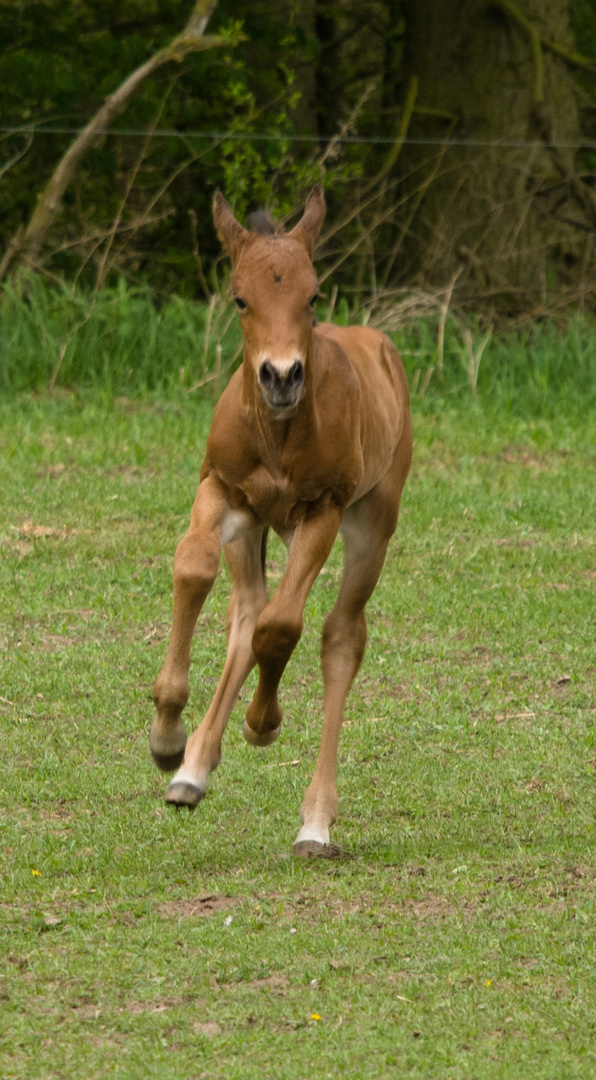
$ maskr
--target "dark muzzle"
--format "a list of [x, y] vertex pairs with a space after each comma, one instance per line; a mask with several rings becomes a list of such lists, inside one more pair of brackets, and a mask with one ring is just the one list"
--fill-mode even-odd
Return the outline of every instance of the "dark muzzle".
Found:
[[261, 365], [258, 375], [258, 380], [265, 402], [274, 409], [289, 409], [297, 405], [302, 395], [305, 375], [304, 365], [301, 360], [296, 360], [286, 373], [282, 374], [272, 362], [266, 361]]

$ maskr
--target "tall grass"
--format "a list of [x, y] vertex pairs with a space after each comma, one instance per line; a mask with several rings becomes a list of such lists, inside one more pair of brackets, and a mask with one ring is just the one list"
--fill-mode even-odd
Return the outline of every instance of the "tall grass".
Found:
[[159, 306], [149, 288], [129, 288], [122, 279], [117, 287], [86, 294], [66, 286], [48, 286], [39, 279], [31, 277], [14, 286], [5, 286], [0, 297], [0, 388], [5, 391], [46, 390], [57, 386], [100, 389], [104, 392], [133, 395], [156, 391], [169, 393], [173, 390], [210, 387], [214, 381], [220, 356], [225, 355], [222, 377], [226, 378], [225, 363], [238, 354], [240, 336], [230, 304], [220, 299], [208, 306], [175, 296]]
[[479, 329], [462, 331], [456, 324], [448, 322], [446, 329], [442, 380], [438, 372], [436, 324], [429, 320], [418, 321], [391, 335], [402, 354], [413, 393], [424, 409], [435, 409], [440, 400], [458, 402], [465, 398], [478, 397], [484, 407], [524, 417], [552, 419], [562, 412], [580, 419], [596, 406], [596, 325], [590, 317], [575, 316], [564, 331], [549, 323], [537, 323], [527, 328], [489, 336]]
[[[139, 396], [147, 394], [216, 396], [240, 359], [241, 333], [230, 302], [214, 297], [210, 305], [174, 296], [160, 304], [148, 288], [129, 288], [125, 282], [89, 295], [68, 286], [51, 286], [32, 276], [16, 286], [6, 285], [0, 294], [0, 389], [5, 393], [31, 390], [46, 391], [61, 387], [99, 390], [105, 395]], [[596, 325], [591, 318], [577, 316], [563, 332], [552, 324], [537, 323], [519, 331], [491, 335], [470, 324], [464, 328], [458, 320], [448, 320], [439, 362], [436, 320], [413, 320], [391, 335], [402, 352], [412, 392], [422, 411], [461, 404], [463, 400], [477, 399], [485, 409], [498, 408], [515, 416], [552, 418], [562, 411], [579, 419], [596, 406]], [[338, 322], [359, 321], [359, 313], [350, 313], [344, 301], [337, 306]]]

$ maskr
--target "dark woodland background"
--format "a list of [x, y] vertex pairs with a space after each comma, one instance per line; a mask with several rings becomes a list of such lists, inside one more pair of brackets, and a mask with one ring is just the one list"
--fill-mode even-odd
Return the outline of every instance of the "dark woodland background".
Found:
[[[459, 304], [505, 316], [595, 307], [596, 145], [596, 0], [304, 0], [298, 4], [280, 0], [219, 0], [206, 30], [225, 42], [164, 65], [142, 85], [112, 127], [84, 156], [38, 249], [27, 256], [32, 270], [94, 289], [124, 276], [129, 282], [149, 282], [158, 294], [203, 298], [215, 288], [224, 263], [211, 220], [211, 195], [220, 186], [240, 216], [261, 205], [283, 220], [298, 211], [313, 181], [322, 180], [330, 208], [318, 255], [321, 278], [355, 300], [390, 297], [404, 289], [443, 290], [452, 285]], [[1, 111], [0, 258], [6, 275], [23, 262], [20, 243], [39, 196], [75, 136], [127, 76], [180, 33], [193, 8], [191, 0], [75, 0], [71, 3], [0, 0], [0, 89]]]

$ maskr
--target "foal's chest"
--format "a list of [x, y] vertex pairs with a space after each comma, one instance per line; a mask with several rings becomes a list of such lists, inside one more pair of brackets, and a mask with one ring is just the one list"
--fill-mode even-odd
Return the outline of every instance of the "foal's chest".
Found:
[[321, 494], [320, 485], [302, 481], [297, 485], [290, 476], [269, 471], [265, 466], [260, 465], [247, 476], [242, 485], [242, 491], [247, 503], [260, 522], [269, 525], [278, 533], [282, 533], [294, 527], [304, 515], [308, 505], [320, 498]]

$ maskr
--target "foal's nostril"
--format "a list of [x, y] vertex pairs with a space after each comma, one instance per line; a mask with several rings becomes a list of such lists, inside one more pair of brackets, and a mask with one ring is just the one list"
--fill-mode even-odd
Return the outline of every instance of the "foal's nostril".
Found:
[[259, 372], [259, 381], [264, 388], [270, 389], [273, 385], [275, 381], [275, 371], [273, 367], [269, 362], [265, 361], [261, 366]]
[[292, 386], [297, 387], [301, 386], [304, 381], [304, 364], [300, 361], [296, 361], [290, 370], [289, 375], [289, 381]]

